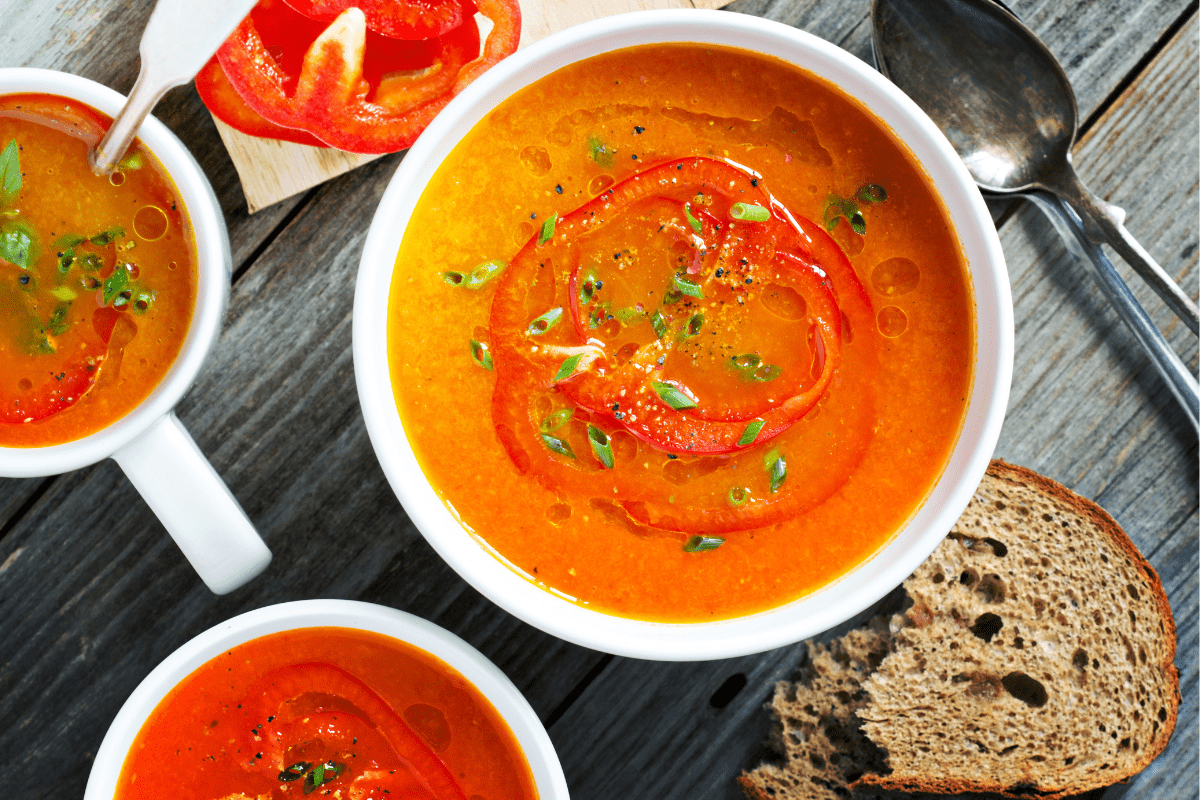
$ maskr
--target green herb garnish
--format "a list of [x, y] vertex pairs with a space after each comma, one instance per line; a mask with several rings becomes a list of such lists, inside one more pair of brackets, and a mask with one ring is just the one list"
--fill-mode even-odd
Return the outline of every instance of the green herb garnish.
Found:
[[689, 203], [685, 203], [683, 207], [686, 218], [689, 224], [695, 233], [700, 233], [702, 229], [701, 223], [691, 212]]
[[576, 457], [570, 445], [563, 439], [545, 433], [541, 433], [541, 437], [545, 445], [553, 452], [575, 459]]
[[597, 280], [594, 273], [589, 272], [584, 281], [580, 284], [578, 292], [578, 297], [580, 305], [586, 305], [591, 302], [597, 289]]
[[101, 232], [91, 237], [89, 240], [93, 245], [100, 246], [106, 246], [116, 239], [125, 236], [125, 231], [121, 226], [116, 226], [112, 228]]
[[558, 214], [556, 212], [544, 221], [540, 230], [538, 241], [539, 246], [553, 239]]
[[666, 334], [667, 330], [666, 322], [659, 310], [655, 310], [650, 320], [654, 331], [657, 337], [660, 339]]
[[0, 230], [0, 257], [23, 269], [28, 269], [32, 258], [32, 252], [34, 245], [34, 237], [32, 231], [20, 223], [15, 223]]
[[539, 426], [540, 433], [553, 433], [566, 424], [573, 418], [574, 413], [574, 409], [568, 408], [564, 408], [552, 413], [542, 420]]
[[588, 317], [590, 329], [594, 329], [603, 325], [609, 317], [610, 302], [606, 302], [595, 305], [589, 312]]
[[50, 294], [57, 299], [64, 302], [69, 302], [77, 298], [77, 293], [68, 287], [62, 286], [51, 290]]
[[685, 552], [694, 553], [714, 550], [724, 543], [726, 539], [719, 537], [709, 537], [696, 535], [689, 538], [685, 543], [682, 548]]
[[755, 420], [748, 424], [736, 443], [739, 446], [747, 446], [753, 443], [761, 431], [765, 424], [765, 420]]
[[482, 263], [468, 273], [453, 271], [448, 271], [441, 273], [442, 281], [454, 286], [461, 286], [471, 289], [479, 289], [501, 273], [506, 266], [505, 262], [497, 260], [490, 260]]
[[[131, 308], [135, 314], [143, 314], [148, 311], [154, 300], [154, 294], [146, 292], [140, 292], [134, 302]], [[490, 355], [487, 355], [487, 358], [490, 364]]]
[[688, 278], [682, 275], [676, 274], [673, 280], [673, 286], [680, 294], [699, 299], [703, 299], [703, 292], [699, 284]]
[[743, 505], [748, 501], [750, 494], [747, 489], [740, 487], [732, 487], [727, 494], [727, 500], [732, 507], [739, 507]]
[[696, 313], [689, 319], [687, 327], [685, 331], [685, 335], [694, 337], [700, 333], [704, 323], [705, 318], [703, 313]]
[[749, 374], [754, 381], [763, 382], [768, 382], [774, 380], [780, 376], [782, 372], [782, 368], [777, 365], [763, 365]]
[[592, 450], [596, 457], [605, 468], [612, 469], [615, 463], [609, 437], [600, 429], [593, 425], [588, 425], [588, 437]]
[[767, 453], [764, 457], [764, 467], [768, 473], [770, 481], [770, 492], [776, 493], [787, 478], [787, 469], [786, 462], [780, 451], [776, 448]]
[[671, 384], [659, 381], [652, 381], [652, 387], [661, 399], [672, 408], [676, 410], [681, 410], [696, 407], [698, 402], [675, 386]]
[[13, 138], [0, 153], [0, 185], [5, 199], [11, 199], [20, 191], [22, 184], [22, 177], [19, 160], [19, 147]]
[[610, 168], [614, 165], [615, 149], [610, 149], [600, 139], [593, 135], [589, 137], [588, 142], [589, 153], [593, 161], [601, 167]]
[[730, 363], [732, 368], [740, 372], [744, 372], [756, 370], [761, 364], [761, 357], [756, 354], [741, 354], [731, 357]]
[[128, 284], [128, 272], [124, 264], [118, 264], [112, 274], [102, 282], [102, 305], [107, 306], [116, 297], [125, 290]]
[[304, 779], [303, 794], [310, 794], [318, 788], [335, 780], [345, 770], [345, 765], [331, 761], [327, 761], [313, 767]]
[[645, 312], [635, 307], [626, 307], [615, 310], [614, 314], [618, 320], [627, 325], [642, 321], [647, 316]]
[[561, 321], [563, 315], [563, 311], [561, 307], [556, 307], [539, 316], [530, 322], [526, 330], [527, 335], [534, 336], [542, 335], [555, 326]]
[[52, 313], [46, 328], [51, 335], [55, 336], [59, 336], [65, 333], [68, 329], [66, 318], [69, 308], [68, 304], [61, 304], [56, 307]]
[[553, 379], [556, 383], [571, 377], [574, 373], [582, 357], [582, 354], [576, 354], [566, 358], [560, 366]]
[[[494, 364], [492, 356], [484, 344], [474, 339], [470, 339], [470, 350], [472, 358], [475, 364], [489, 371], [494, 370]], [[135, 303], [135, 311], [138, 310]]]
[[869, 184], [860, 188], [856, 194], [857, 198], [861, 201], [870, 204], [880, 203], [887, 199], [887, 192], [883, 186], [875, 184]]
[[[846, 219], [852, 230], [859, 235], [865, 235], [866, 227], [865, 218], [854, 199], [842, 198], [836, 195], [832, 195], [827, 199], [824, 211], [824, 224], [828, 231], [833, 231], [842, 219]], [[887, 192], [883, 186], [876, 184], [868, 184], [859, 188], [854, 195], [857, 200], [867, 204], [875, 204], [883, 202], [887, 199]]]
[[312, 766], [311, 762], [296, 762], [278, 774], [278, 780], [285, 782], [293, 781], [301, 778]]
[[766, 221], [771, 217], [769, 210], [763, 206], [738, 202], [733, 205], [730, 209], [730, 216], [738, 220], [759, 222]]
[[118, 163], [117, 170], [136, 170], [142, 168], [143, 164], [143, 160], [141, 154], [137, 152], [133, 152], [128, 155]]

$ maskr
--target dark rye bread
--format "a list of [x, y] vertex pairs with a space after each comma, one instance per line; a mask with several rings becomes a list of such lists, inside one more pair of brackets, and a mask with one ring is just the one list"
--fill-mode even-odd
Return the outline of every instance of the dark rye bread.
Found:
[[912, 604], [906, 613], [812, 649], [798, 684], [779, 684], [772, 706], [779, 721], [775, 743], [788, 757], [784, 766], [766, 764], [738, 779], [747, 795], [756, 800], [819, 800], [850, 797], [883, 798], [898, 790], [921, 793], [987, 792], [1052, 800], [1116, 783], [1137, 773], [1165, 748], [1175, 722], [1179, 700], [1174, 621], [1157, 575], [1109, 515], [1093, 503], [1028, 470], [996, 460], [951, 534], [904, 584]]

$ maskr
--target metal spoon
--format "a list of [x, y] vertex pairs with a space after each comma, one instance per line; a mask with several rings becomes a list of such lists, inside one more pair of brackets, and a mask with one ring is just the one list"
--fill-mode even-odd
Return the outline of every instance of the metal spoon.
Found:
[[106, 134], [89, 156], [93, 169], [99, 174], [112, 173], [134, 139], [142, 122], [168, 89], [190, 82], [255, 4], [257, 0], [159, 0], [143, 33], [140, 44], [141, 70], [129, 97]]
[[1164, 300], [1194, 333], [1200, 330], [1200, 314], [1196, 306], [1123, 226], [1124, 212], [1093, 195], [1079, 179], [1071, 164], [1071, 149], [1077, 134], [1078, 115], [1073, 90], [1059, 63], [1041, 41], [1008, 10], [992, 0], [872, 0], [873, 45], [880, 70], [918, 103], [941, 127], [982, 189], [1001, 194], [1023, 194], [1040, 189], [1060, 196], [1078, 214], [1091, 241], [1107, 241]]

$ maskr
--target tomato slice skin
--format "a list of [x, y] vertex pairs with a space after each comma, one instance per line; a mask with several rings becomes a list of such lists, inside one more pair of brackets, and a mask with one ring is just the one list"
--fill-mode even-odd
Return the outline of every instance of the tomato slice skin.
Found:
[[300, 13], [314, 20], [330, 22], [351, 5], [356, 6], [365, 13], [368, 29], [392, 38], [411, 40], [428, 39], [440, 36], [462, 24], [465, 16], [462, 0], [286, 0], [287, 4]]
[[[516, 0], [478, 0], [477, 9], [494, 23], [480, 54], [478, 29], [471, 18], [436, 38], [404, 42], [367, 31], [367, 17], [358, 6], [348, 6], [328, 26], [316, 21], [320, 34], [308, 39], [314, 21], [277, 0], [263, 0], [219, 49], [217, 57], [232, 86], [251, 109], [278, 126], [303, 129], [328, 145], [355, 153], [383, 153], [406, 149], [447, 102], [480, 73], [517, 48], [521, 14]], [[397, 48], [408, 46], [424, 54], [423, 62], [396, 67]], [[288, 38], [286, 24], [282, 26], [284, 42], [276, 46], [271, 39], [280, 28], [278, 21], [290, 14], [296, 21], [297, 37]], [[383, 60], [393, 63], [391, 71], [381, 71], [376, 53], [391, 54]], [[463, 14], [473, 13], [474, 4], [463, 2]], [[271, 49], [282, 47], [282, 54], [277, 59]], [[308, 41], [301, 51], [296, 45], [297, 40]]]
[[[516, 255], [497, 284], [490, 323], [496, 379], [491, 408], [496, 434], [518, 471], [532, 476], [549, 489], [589, 497], [607, 507], [616, 504], [626, 523], [644, 533], [726, 533], [773, 524], [820, 504], [838, 489], [863, 456], [871, 440], [874, 397], [869, 378], [876, 368], [873, 310], [852, 265], [831, 238], [813, 222], [792, 217], [743, 171], [713, 159], [695, 158], [652, 166], [557, 220], [552, 240], [540, 245], [535, 235]], [[630, 401], [635, 389], [645, 391], [654, 361], [636, 364], [636, 370], [606, 361], [611, 355], [589, 340], [580, 293], [582, 259], [569, 243], [619, 218], [623, 211], [651, 196], [682, 203], [696, 196], [698, 191], [772, 209], [769, 221], [732, 225], [716, 202], [707, 218], [694, 214], [704, 234], [720, 225], [721, 264], [740, 270], [744, 254], [758, 272], [736, 273], [736, 278], [770, 275], [772, 279], [793, 287], [808, 299], [809, 318], [814, 320], [820, 374], [754, 420], [761, 425], [749, 442], [743, 441], [748, 422], [738, 414], [703, 414], [694, 409], [672, 409], [654, 399], [640, 406]], [[573, 323], [541, 339], [526, 334], [532, 313], [524, 298], [539, 267], [549, 258], [569, 273], [565, 299], [559, 294], [554, 302], [569, 308]], [[639, 448], [636, 458], [606, 470], [590, 455], [586, 438], [539, 428], [550, 410], [574, 408], [571, 426], [598, 426], [611, 437], [626, 433], [649, 445], [659, 456], [647, 458]], [[767, 489], [761, 460], [769, 441], [804, 418], [815, 434], [788, 443], [796, 466], [783, 490]], [[697, 470], [703, 475], [723, 470], [687, 507], [669, 501], [674, 485], [659, 464]], [[731, 508], [722, 479], [758, 481], [753, 499]], [[576, 373], [564, 380], [554, 380], [564, 357], [580, 354]], [[849, 384], [820, 416], [814, 410], [831, 388]], [[701, 281], [711, 279], [713, 264], [707, 261], [701, 270], [688, 265], [682, 272]], [[857, 343], [848, 345], [842, 334], [852, 332]], [[546, 446], [547, 434], [558, 440], [556, 448]]]
[[[377, 733], [386, 751], [377, 753], [346, 776], [348, 782], [401, 782], [415, 800], [466, 800], [465, 794], [446, 766], [391, 706], [370, 687], [346, 671], [328, 664], [312, 662], [281, 668], [263, 677], [250, 689], [242, 702], [247, 722], [243, 753], [262, 753], [262, 758], [248, 758], [246, 768], [278, 774], [288, 767], [295, 753], [350, 737], [356, 729]], [[377, 778], [368, 774], [374, 769], [396, 770], [400, 778]], [[312, 750], [317, 758], [328, 757]]]

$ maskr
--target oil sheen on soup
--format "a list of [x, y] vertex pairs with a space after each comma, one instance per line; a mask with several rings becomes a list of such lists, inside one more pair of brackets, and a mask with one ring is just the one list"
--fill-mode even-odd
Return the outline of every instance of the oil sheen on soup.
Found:
[[513, 96], [484, 118], [455, 148], [423, 192], [398, 254], [389, 301], [389, 360], [399, 413], [425, 475], [464, 525], [530, 580], [606, 613], [663, 621], [701, 621], [732, 617], [785, 604], [842, 576], [884, 545], [914, 514], [942, 472], [961, 429], [972, 382], [975, 336], [973, 301], [965, 261], [943, 205], [903, 144], [867, 111], [824, 81], [786, 64], [739, 50], [681, 44], [626, 49], [568, 66]]
[[109, 118], [75, 100], [45, 95], [0, 96], [0, 446], [21, 447], [53, 445], [82, 438], [107, 426], [138, 406], [164, 378], [181, 349], [194, 310], [197, 276], [194, 238], [188, 216], [170, 177], [140, 141], [132, 145], [113, 175], [95, 175], [89, 166], [88, 153], [107, 128]]

